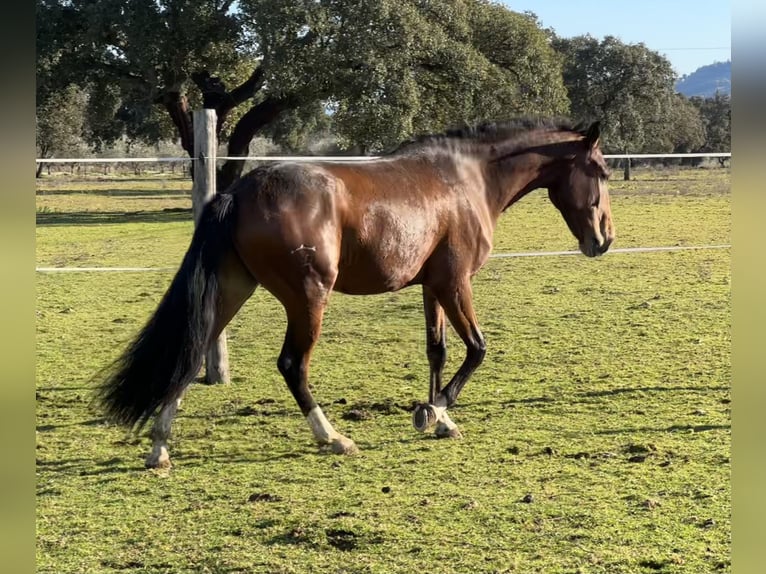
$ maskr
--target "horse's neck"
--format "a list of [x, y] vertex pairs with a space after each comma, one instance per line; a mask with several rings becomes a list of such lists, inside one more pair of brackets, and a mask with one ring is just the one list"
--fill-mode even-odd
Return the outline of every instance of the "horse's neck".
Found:
[[547, 163], [542, 156], [531, 154], [521, 154], [498, 162], [489, 161], [486, 166], [487, 180], [487, 198], [490, 210], [497, 217], [509, 207], [533, 190], [547, 185]]
[[491, 209], [497, 217], [510, 206], [535, 189], [548, 187], [558, 175], [556, 164], [559, 154], [549, 153], [540, 153], [541, 148], [546, 148], [550, 151], [550, 146], [568, 146], [572, 140], [544, 141], [537, 145], [515, 151], [507, 155], [500, 149], [492, 156], [488, 156], [486, 160], [487, 187], [488, 201]]

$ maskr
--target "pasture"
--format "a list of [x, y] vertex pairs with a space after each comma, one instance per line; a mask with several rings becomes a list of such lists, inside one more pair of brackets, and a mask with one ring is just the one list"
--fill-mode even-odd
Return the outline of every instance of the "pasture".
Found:
[[[356, 441], [361, 454], [344, 458], [320, 452], [275, 366], [286, 324], [279, 304], [260, 288], [228, 327], [232, 384], [191, 386], [173, 427], [171, 471], [144, 471], [149, 439], [107, 424], [89, 404], [90, 378], [122, 350], [159, 302], [173, 271], [37, 274], [37, 566], [39, 572], [380, 573], [402, 572], [691, 573], [730, 572], [730, 249], [609, 254], [597, 260], [568, 256], [491, 259], [474, 280], [476, 310], [487, 342], [487, 357], [450, 412], [465, 438], [440, 441], [411, 428], [411, 405], [428, 397], [428, 375], [420, 288], [367, 298], [333, 294], [310, 371], [314, 394], [337, 429]], [[37, 193], [37, 266], [157, 266], [176, 269], [192, 232], [188, 179], [150, 175], [118, 179], [51, 177], [40, 181]], [[636, 180], [610, 182], [617, 238], [614, 248], [729, 244], [732, 218], [729, 169], [635, 170]], [[543, 192], [534, 192], [503, 215], [494, 240], [497, 253], [575, 249], [575, 241]], [[458, 367], [464, 348], [449, 330], [447, 377]]]

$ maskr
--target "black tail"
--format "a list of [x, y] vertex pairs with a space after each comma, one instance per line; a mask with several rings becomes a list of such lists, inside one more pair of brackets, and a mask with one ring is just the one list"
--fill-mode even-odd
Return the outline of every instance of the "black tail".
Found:
[[161, 406], [177, 399], [200, 370], [213, 328], [219, 288], [216, 273], [222, 258], [232, 246], [232, 228], [235, 212], [233, 195], [219, 194], [204, 209], [188, 250], [178, 271], [153, 316], [123, 354], [107, 369], [105, 378], [96, 391], [96, 399], [104, 409], [109, 420], [132, 427], [142, 427]]

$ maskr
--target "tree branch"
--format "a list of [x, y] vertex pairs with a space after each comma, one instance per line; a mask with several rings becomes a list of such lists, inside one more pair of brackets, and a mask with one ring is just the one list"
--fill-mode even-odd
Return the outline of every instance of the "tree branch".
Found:
[[211, 76], [207, 71], [203, 70], [192, 75], [192, 79], [202, 92], [203, 96], [203, 107], [216, 110], [217, 119], [216, 134], [220, 134], [224, 122], [229, 113], [235, 108], [246, 101], [253, 98], [262, 85], [264, 73], [263, 66], [258, 66], [245, 82], [230, 91], [226, 91], [225, 85], [221, 82], [220, 78]]
[[226, 94], [226, 98], [220, 102], [216, 109], [218, 121], [217, 122], [216, 132], [220, 133], [225, 119], [232, 110], [247, 100], [252, 99], [262, 86], [263, 82], [264, 70], [263, 66], [258, 66], [246, 81]]
[[225, 14], [233, 3], [234, 0], [225, 0], [218, 8], [218, 12], [221, 14]]
[[149, 86], [149, 82], [142, 76], [131, 72], [127, 66], [121, 66], [115, 63], [101, 60], [97, 63], [93, 62], [91, 65], [96, 69], [100, 66], [112, 73], [112, 75], [118, 78], [132, 82], [143, 87]]
[[[250, 143], [258, 132], [276, 119], [284, 111], [294, 106], [296, 102], [296, 98], [292, 94], [281, 98], [271, 97], [256, 105], [243, 115], [235, 127], [229, 139], [228, 156], [246, 157]], [[228, 187], [241, 175], [244, 168], [244, 160], [227, 160], [218, 171], [217, 178], [217, 190], [222, 191]]]

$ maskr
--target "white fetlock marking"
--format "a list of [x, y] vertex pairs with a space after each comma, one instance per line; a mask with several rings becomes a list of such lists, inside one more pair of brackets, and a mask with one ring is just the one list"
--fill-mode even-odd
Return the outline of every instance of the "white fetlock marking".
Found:
[[309, 413], [306, 418], [315, 438], [319, 443], [328, 444], [341, 437], [341, 436], [328, 421], [320, 407], [316, 405]]
[[168, 463], [170, 459], [166, 444], [154, 444], [152, 450], [152, 451], [146, 461], [148, 465], [155, 467], [164, 465]]
[[448, 426], [448, 428], [453, 428], [457, 426], [452, 422], [447, 414], [447, 402], [445, 397], [441, 394], [436, 397], [434, 404], [431, 405], [431, 407], [434, 411], [436, 416], [437, 423], [442, 423]]
[[158, 453], [156, 459], [159, 462], [164, 462], [170, 459], [169, 454], [166, 445], [161, 445], [158, 450]]
[[444, 426], [448, 430], [452, 430], [457, 428], [457, 426], [451, 419], [447, 413], [446, 408], [442, 414], [440, 420], [439, 418], [439, 423]]

